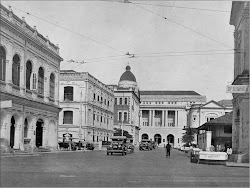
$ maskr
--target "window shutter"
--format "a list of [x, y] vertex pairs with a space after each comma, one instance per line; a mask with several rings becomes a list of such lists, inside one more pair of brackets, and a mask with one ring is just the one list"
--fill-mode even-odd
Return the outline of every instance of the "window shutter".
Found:
[[32, 78], [31, 76], [32, 82], [32, 90], [36, 90], [37, 88], [37, 82], [36, 73], [33, 73]]

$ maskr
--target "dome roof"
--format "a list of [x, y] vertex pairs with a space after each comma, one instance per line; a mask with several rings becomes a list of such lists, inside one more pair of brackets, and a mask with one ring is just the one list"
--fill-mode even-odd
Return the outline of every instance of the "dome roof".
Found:
[[120, 78], [120, 81], [131, 81], [136, 82], [136, 79], [134, 75], [130, 70], [131, 70], [131, 68], [128, 64], [128, 66], [126, 66], [126, 70], [122, 75]]

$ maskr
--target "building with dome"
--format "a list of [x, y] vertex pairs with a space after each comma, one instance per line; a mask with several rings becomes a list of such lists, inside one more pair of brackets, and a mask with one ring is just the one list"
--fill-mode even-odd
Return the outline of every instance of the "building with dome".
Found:
[[138, 85], [136, 81], [136, 77], [134, 75], [131, 71], [130, 65], [126, 66], [126, 71], [122, 74], [118, 83], [118, 85], [109, 85], [114, 91], [115, 100], [114, 105], [114, 128], [122, 129], [128, 131], [128, 133], [132, 135], [134, 144], [137, 144], [139, 141], [140, 118], [140, 112], [139, 114], [140, 108], [140, 94]]

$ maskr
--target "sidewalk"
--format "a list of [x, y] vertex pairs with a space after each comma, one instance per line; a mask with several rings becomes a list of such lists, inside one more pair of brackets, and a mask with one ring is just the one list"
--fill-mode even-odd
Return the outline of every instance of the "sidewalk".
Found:
[[230, 162], [226, 162], [226, 166], [231, 167], [240, 167], [249, 168], [249, 163], [242, 163]]
[[102, 151], [107, 149], [105, 148], [100, 149], [102, 150], [59, 150], [47, 152], [41, 152], [25, 153], [26, 152], [22, 153], [1, 153], [0, 155], [1, 159], [3, 157], [10, 157], [25, 156], [39, 156], [45, 154], [53, 154], [58, 153], [73, 152], [85, 152], [98, 151]]

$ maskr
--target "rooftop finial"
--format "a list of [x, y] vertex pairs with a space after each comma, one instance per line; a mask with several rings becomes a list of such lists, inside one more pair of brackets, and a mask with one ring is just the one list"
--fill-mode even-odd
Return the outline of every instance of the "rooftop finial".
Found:
[[47, 40], [49, 40], [48, 34], [46, 37]]
[[25, 17], [23, 15], [22, 20], [24, 23], [25, 21]]
[[13, 12], [12, 11], [12, 9], [10, 5], [9, 7], [9, 11]]
[[37, 31], [36, 26], [33, 27], [35, 31], [36, 29]]

